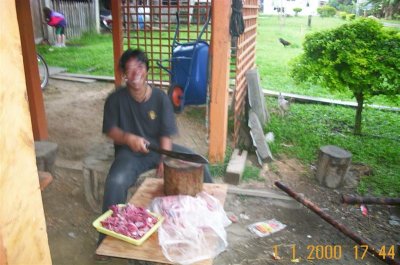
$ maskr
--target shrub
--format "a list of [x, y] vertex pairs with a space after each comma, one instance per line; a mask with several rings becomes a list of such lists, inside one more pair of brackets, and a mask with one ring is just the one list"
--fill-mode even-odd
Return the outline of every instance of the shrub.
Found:
[[348, 19], [347, 18], [347, 12], [339, 12], [339, 17], [344, 20]]
[[343, 25], [335, 29], [317, 32], [307, 35], [303, 45], [304, 53], [295, 59], [292, 63], [291, 75], [296, 81], [316, 83], [333, 91], [341, 91], [350, 90], [357, 102], [354, 130], [354, 134], [361, 135], [362, 110], [364, 106], [364, 102], [368, 102], [373, 96], [384, 95], [395, 98], [400, 94], [400, 89], [398, 85], [400, 81], [400, 35], [397, 31], [384, 28], [382, 24], [372, 19], [362, 18]]
[[298, 16], [298, 12], [299, 14], [302, 10], [302, 8], [298, 7], [294, 8], [293, 9], [294, 13], [295, 11], [295, 16]]
[[350, 21], [355, 19], [356, 15], [354, 14], [347, 14], [346, 19]]
[[327, 6], [323, 6], [318, 8], [317, 9], [318, 14], [322, 17], [331, 17], [335, 16], [336, 12], [336, 9], [334, 7], [326, 5]]

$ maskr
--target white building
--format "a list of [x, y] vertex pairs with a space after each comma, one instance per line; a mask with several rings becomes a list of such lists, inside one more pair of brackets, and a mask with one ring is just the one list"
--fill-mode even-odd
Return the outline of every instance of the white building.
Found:
[[298, 15], [300, 16], [317, 15], [317, 8], [327, 4], [329, 0], [261, 0], [262, 9], [262, 13], [270, 15], [283, 15], [281, 14], [290, 15], [295, 15], [294, 8], [301, 8], [302, 10]]

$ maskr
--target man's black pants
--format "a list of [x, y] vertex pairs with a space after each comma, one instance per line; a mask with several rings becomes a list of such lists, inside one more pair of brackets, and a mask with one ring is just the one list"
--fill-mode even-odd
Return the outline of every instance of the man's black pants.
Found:
[[[107, 211], [111, 205], [119, 204], [123, 204], [126, 202], [128, 189], [135, 184], [139, 176], [146, 171], [157, 168], [160, 160], [160, 154], [153, 152], [143, 155], [138, 155], [127, 149], [121, 149], [115, 154], [115, 159], [110, 168], [109, 173], [106, 179], [104, 192], [102, 212]], [[208, 166], [204, 166], [204, 183], [212, 183], [211, 175]], [[192, 153], [194, 152], [189, 149], [179, 145], [173, 144], [173, 150], [179, 152]], [[104, 234], [100, 233], [98, 244], [105, 238]]]

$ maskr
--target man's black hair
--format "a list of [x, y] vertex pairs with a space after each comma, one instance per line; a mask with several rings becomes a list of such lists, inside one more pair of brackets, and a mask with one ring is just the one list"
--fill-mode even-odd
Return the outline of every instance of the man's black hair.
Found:
[[149, 69], [149, 61], [147, 57], [146, 53], [139, 49], [130, 49], [130, 48], [124, 52], [121, 57], [119, 61], [119, 66], [123, 73], [125, 73], [126, 69], [126, 64], [130, 59], [134, 58], [141, 62], [145, 64], [146, 66], [147, 72]]
[[48, 19], [50, 19], [50, 17], [52, 10], [50, 8], [46, 7], [43, 8], [44, 17]]

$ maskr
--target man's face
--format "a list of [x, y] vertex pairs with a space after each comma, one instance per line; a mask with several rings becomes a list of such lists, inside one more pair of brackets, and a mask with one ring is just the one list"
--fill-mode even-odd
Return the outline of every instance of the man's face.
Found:
[[127, 80], [126, 81], [128, 86], [135, 89], [140, 89], [145, 87], [145, 84], [147, 79], [147, 75], [148, 73], [146, 68], [146, 64], [140, 61], [135, 58], [131, 58], [126, 64], [126, 66], [125, 75]]

